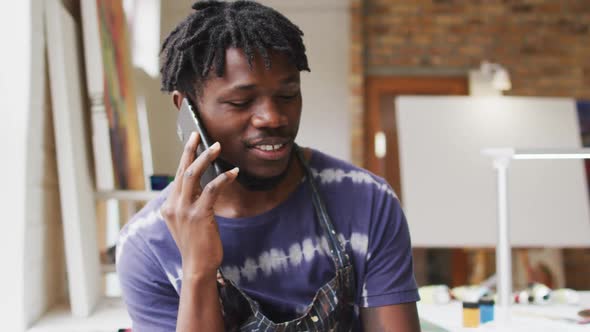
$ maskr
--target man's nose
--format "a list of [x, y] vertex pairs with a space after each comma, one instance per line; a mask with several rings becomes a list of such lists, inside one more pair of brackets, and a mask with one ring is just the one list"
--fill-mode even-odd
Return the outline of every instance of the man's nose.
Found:
[[272, 98], [266, 98], [258, 104], [256, 108], [252, 119], [252, 123], [255, 127], [260, 128], [278, 128], [284, 126], [288, 123], [288, 119], [286, 115], [282, 112], [280, 107], [277, 102], [272, 100]]

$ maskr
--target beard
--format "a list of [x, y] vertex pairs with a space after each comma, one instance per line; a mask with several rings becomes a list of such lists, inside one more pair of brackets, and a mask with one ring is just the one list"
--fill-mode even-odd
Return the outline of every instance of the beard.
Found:
[[[254, 175], [240, 168], [236, 181], [246, 189], [250, 191], [267, 191], [276, 188], [287, 175], [293, 159], [294, 149], [290, 153], [287, 166], [283, 172], [278, 175], [270, 177], [262, 177]], [[219, 157], [216, 161], [223, 173], [234, 168], [236, 166]]]

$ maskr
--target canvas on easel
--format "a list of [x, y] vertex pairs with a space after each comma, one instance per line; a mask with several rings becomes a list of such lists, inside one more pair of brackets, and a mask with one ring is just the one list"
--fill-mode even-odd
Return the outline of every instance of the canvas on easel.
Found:
[[[526, 97], [504, 96], [500, 97], [398, 96], [396, 103], [403, 204], [412, 234], [412, 245], [426, 247], [495, 247], [497, 240], [497, 194], [492, 163], [480, 154], [482, 149], [493, 147], [513, 147], [525, 149], [578, 149], [582, 146], [575, 102], [572, 98]], [[510, 168], [510, 241], [514, 247], [526, 248], [553, 247], [585, 247], [590, 245], [590, 211], [583, 160], [536, 160], [513, 163]]]

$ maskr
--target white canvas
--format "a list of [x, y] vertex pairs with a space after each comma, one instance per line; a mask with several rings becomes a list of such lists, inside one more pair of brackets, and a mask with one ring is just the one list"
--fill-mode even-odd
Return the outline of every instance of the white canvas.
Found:
[[[492, 97], [465, 97], [405, 96], [397, 99], [396, 103], [399, 138], [403, 205], [409, 222], [413, 245], [420, 247], [494, 247], [497, 241], [497, 218], [496, 177], [491, 158], [480, 155], [480, 149], [496, 147], [535, 148], [581, 148], [581, 138], [575, 105], [573, 99], [559, 98]], [[517, 160], [511, 162], [509, 170], [509, 201], [511, 244], [522, 247], [570, 247], [590, 245], [590, 223], [586, 179], [582, 160]]]
[[92, 177], [83, 119], [83, 107], [81, 90], [80, 61], [78, 54], [77, 32], [74, 20], [64, 8], [60, 0], [50, 0], [45, 3], [46, 30], [53, 117], [54, 121], [62, 218], [64, 234], [69, 291], [72, 314], [79, 316], [89, 316], [99, 300], [101, 288], [98, 251], [96, 235], [96, 218]]

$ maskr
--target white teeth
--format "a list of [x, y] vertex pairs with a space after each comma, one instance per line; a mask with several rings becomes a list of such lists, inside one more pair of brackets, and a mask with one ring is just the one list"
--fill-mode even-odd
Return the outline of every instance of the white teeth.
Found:
[[278, 144], [274, 145], [258, 145], [257, 148], [264, 151], [272, 151], [280, 149], [283, 145], [284, 144]]

